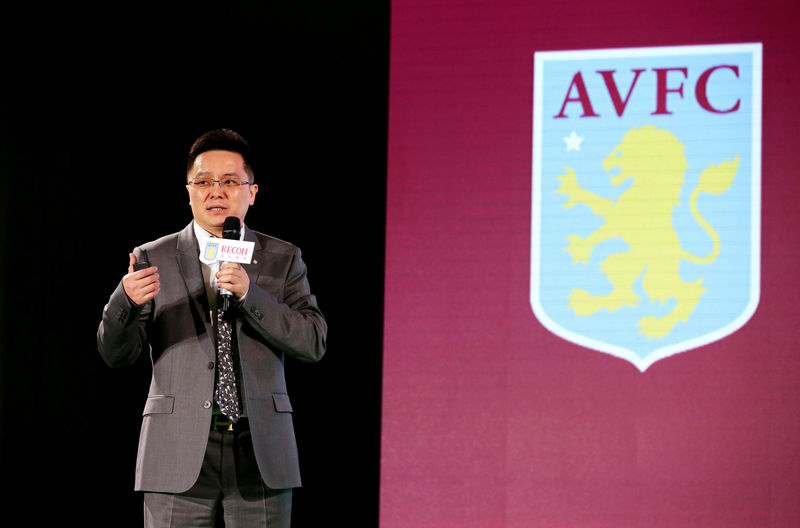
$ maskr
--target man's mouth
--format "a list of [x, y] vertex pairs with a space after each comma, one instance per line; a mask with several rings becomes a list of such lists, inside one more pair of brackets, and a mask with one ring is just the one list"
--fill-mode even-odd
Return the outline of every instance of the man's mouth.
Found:
[[218, 213], [223, 212], [227, 210], [227, 208], [223, 206], [210, 206], [205, 209], [208, 211], [214, 213]]

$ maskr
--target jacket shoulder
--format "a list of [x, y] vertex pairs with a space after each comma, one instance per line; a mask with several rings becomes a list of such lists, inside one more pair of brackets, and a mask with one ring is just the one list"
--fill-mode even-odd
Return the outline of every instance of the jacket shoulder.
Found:
[[178, 239], [182, 232], [178, 232], [169, 234], [152, 241], [147, 242], [138, 246], [139, 249], [149, 256], [152, 255], [157, 255], [166, 252], [174, 252], [178, 246]]
[[262, 251], [267, 251], [273, 253], [289, 255], [293, 255], [300, 252], [299, 248], [293, 244], [284, 240], [256, 231], [252, 232], [256, 236]]

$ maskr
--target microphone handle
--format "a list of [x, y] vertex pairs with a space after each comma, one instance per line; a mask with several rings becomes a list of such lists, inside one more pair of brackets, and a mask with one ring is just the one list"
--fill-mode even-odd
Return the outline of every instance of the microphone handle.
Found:
[[[233, 293], [223, 288], [218, 286], [219, 299], [222, 304], [221, 309], [227, 310], [230, 306], [233, 297]], [[222, 265], [223, 261], [220, 261], [220, 266]]]

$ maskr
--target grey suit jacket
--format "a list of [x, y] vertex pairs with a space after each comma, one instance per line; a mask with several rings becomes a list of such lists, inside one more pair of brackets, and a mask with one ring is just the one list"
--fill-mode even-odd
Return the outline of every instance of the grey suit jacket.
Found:
[[[149, 352], [152, 364], [152, 377], [148, 397], [144, 407], [136, 469], [135, 490], [178, 493], [188, 490], [199, 476], [210, 428], [215, 375], [215, 344], [199, 258], [199, 249], [191, 222], [185, 229], [134, 249], [138, 261], [146, 260], [159, 268], [161, 290], [155, 299], [141, 306], [134, 305], [127, 297], [120, 282], [104, 309], [97, 336], [99, 350], [106, 363], [113, 367], [128, 365], [134, 362], [143, 349]], [[246, 229], [244, 238], [255, 242], [253, 263], [244, 266], [250, 278], [250, 288], [238, 311], [237, 328], [242, 379], [255, 454], [263, 481], [271, 488], [292, 488], [301, 484], [292, 418], [292, 409], [286, 387], [283, 362], [286, 355], [305, 361], [317, 361], [324, 355], [327, 325], [310, 290], [299, 249], [289, 243]]]

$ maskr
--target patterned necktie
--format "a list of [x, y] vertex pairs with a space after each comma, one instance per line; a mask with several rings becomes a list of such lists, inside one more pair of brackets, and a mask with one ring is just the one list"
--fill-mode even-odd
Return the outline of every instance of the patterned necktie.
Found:
[[215, 398], [222, 413], [235, 423], [240, 418], [241, 410], [239, 395], [238, 370], [238, 350], [234, 328], [234, 310], [229, 307], [228, 302], [218, 295], [217, 310], [217, 380]]

